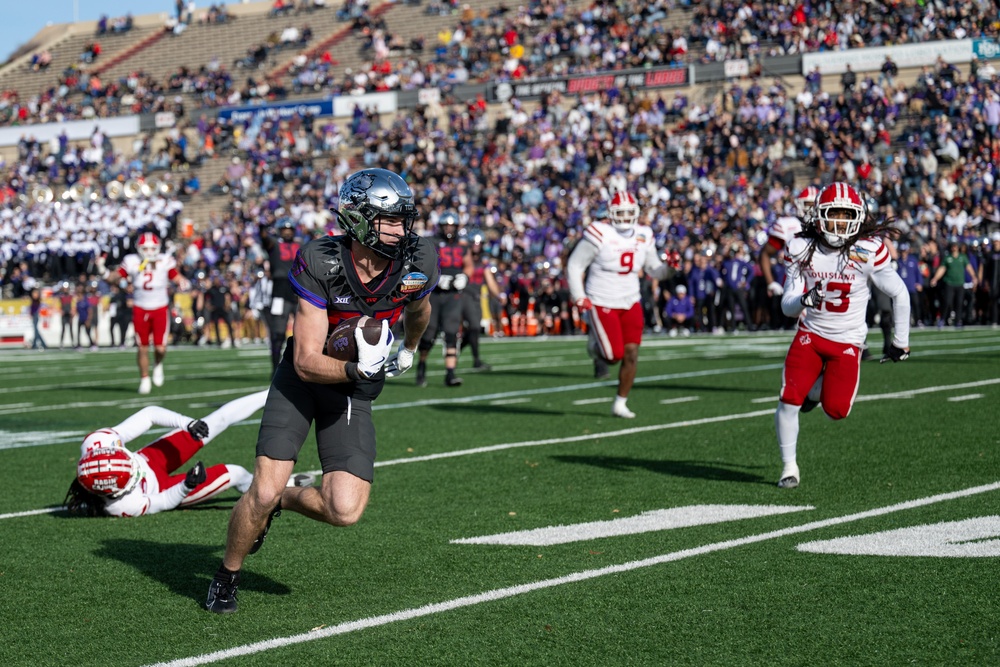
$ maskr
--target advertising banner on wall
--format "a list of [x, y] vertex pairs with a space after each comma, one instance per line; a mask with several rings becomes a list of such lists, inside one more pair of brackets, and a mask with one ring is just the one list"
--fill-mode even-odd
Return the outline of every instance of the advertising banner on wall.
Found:
[[939, 56], [947, 63], [967, 63], [971, 61], [973, 52], [973, 39], [950, 40], [882, 47], [875, 47], [852, 49], [844, 51], [826, 51], [802, 55], [802, 75], [809, 74], [816, 66], [822, 74], [845, 73], [848, 63], [855, 72], [879, 71], [885, 61], [887, 54], [894, 61], [899, 69], [933, 65]]
[[30, 136], [40, 142], [46, 142], [54, 137], [58, 137], [64, 130], [70, 142], [89, 139], [98, 127], [104, 135], [110, 137], [132, 136], [138, 133], [140, 128], [138, 116], [124, 116], [115, 118], [98, 118], [91, 120], [80, 120], [0, 128], [0, 146], [15, 146], [22, 136]]
[[993, 59], [1000, 58], [1000, 43], [991, 39], [975, 39], [973, 42], [973, 55], [981, 59]]
[[300, 101], [260, 105], [252, 105], [222, 109], [218, 113], [219, 119], [229, 119], [239, 122], [251, 121], [256, 117], [261, 116], [270, 120], [279, 120], [299, 116], [311, 115], [316, 116], [328, 116], [333, 115], [334, 104], [332, 99]]
[[512, 98], [525, 99], [536, 98], [551, 92], [573, 95], [597, 92], [611, 88], [652, 89], [657, 88], [687, 86], [689, 81], [687, 67], [680, 68], [661, 68], [639, 69], [555, 78], [543, 78], [527, 81], [502, 82], [493, 85], [489, 96], [491, 101], [505, 101]]

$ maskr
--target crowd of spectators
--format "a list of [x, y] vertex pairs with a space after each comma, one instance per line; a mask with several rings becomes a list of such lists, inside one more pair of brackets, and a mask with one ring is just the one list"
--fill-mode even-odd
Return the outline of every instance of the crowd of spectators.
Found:
[[[456, 210], [469, 238], [480, 238], [508, 295], [508, 315], [525, 315], [546, 306], [543, 330], [574, 331], [575, 321], [565, 297], [564, 259], [586, 224], [602, 215], [612, 188], [625, 186], [638, 195], [644, 224], [652, 226], [660, 252], [678, 257], [683, 271], [664, 284], [645, 284], [648, 326], [677, 330], [714, 331], [789, 327], [754, 263], [771, 223], [787, 210], [804, 179], [817, 185], [840, 179], [859, 184], [875, 214], [893, 218], [903, 234], [897, 243], [900, 261], [916, 257], [917, 324], [996, 322], [996, 280], [981, 274], [1000, 227], [1000, 190], [996, 183], [1000, 152], [1000, 81], [983, 66], [968, 75], [942, 61], [924, 70], [913, 85], [899, 84], [892, 70], [858, 76], [839, 93], [825, 93], [814, 76], [798, 91], [777, 80], [750, 79], [728, 86], [713, 99], [696, 104], [677, 92], [642, 98], [615, 88], [571, 99], [552, 93], [535, 109], [511, 99], [493, 119], [483, 100], [437, 103], [384, 118], [358, 107], [346, 133], [326, 119], [306, 117], [242, 124], [199, 116], [182, 151], [190, 156], [228, 155], [232, 160], [212, 191], [229, 199], [226, 208], [180, 249], [183, 271], [197, 282], [201, 274], [248, 295], [264, 263], [258, 231], [290, 215], [304, 237], [337, 232], [329, 208], [336, 206], [338, 185], [358, 164], [349, 155], [360, 150], [360, 164], [397, 169], [412, 184], [424, 213], [417, 232], [431, 235], [445, 210]], [[968, 256], [978, 277], [966, 286], [961, 308], [949, 313], [932, 278], [951, 247]], [[28, 150], [22, 159], [36, 175], [45, 162]], [[695, 314], [679, 322], [676, 316], [687, 299]], [[178, 83], [202, 75], [178, 72]]]

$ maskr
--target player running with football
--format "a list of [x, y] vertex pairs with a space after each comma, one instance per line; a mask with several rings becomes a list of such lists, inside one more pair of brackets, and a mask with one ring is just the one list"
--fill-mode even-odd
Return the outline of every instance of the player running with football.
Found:
[[[289, 275], [299, 300], [292, 335], [274, 374], [259, 431], [253, 483], [231, 512], [224, 559], [210, 585], [205, 608], [216, 613], [235, 613], [241, 566], [246, 556], [260, 548], [273, 518], [284, 509], [336, 526], [348, 526], [358, 522], [368, 502], [373, 475], [376, 445], [371, 403], [382, 392], [385, 376], [393, 377], [408, 370], [430, 316], [429, 295], [438, 281], [438, 260], [433, 241], [416, 236], [412, 231], [417, 215], [413, 192], [400, 175], [384, 169], [364, 169], [348, 177], [339, 193], [338, 223], [346, 234], [316, 238], [302, 247]], [[362, 314], [382, 321], [382, 335], [376, 344], [367, 343], [360, 327], [355, 330], [358, 361], [342, 361], [324, 354], [329, 333], [339, 322]], [[285, 488], [294, 465], [314, 421], [323, 477], [320, 487]], [[402, 341], [391, 356], [392, 336], [389, 329], [405, 312]]]
[[[588, 351], [592, 357], [605, 359], [608, 363], [621, 362], [617, 395], [612, 406], [612, 415], [624, 418], [634, 418], [636, 414], [627, 408], [627, 400], [636, 374], [638, 355], [644, 324], [644, 316], [640, 300], [639, 270], [654, 280], [668, 279], [675, 269], [660, 261], [651, 227], [638, 224], [640, 209], [633, 195], [625, 191], [618, 191], [613, 195], [608, 210], [611, 222], [597, 221], [590, 224], [568, 258], [567, 275], [571, 296], [580, 312], [589, 312], [589, 332]], [[587, 276], [585, 285], [583, 279], [585, 271]]]
[[782, 309], [786, 316], [799, 318], [798, 328], [784, 363], [780, 400], [775, 415], [775, 425], [783, 466], [778, 487], [796, 488], [801, 478], [796, 456], [800, 410], [807, 411], [803, 403], [818, 401], [831, 419], [838, 420], [848, 417], [858, 391], [862, 346], [867, 333], [866, 312], [871, 294], [869, 280], [892, 299], [895, 326], [892, 343], [882, 361], [903, 361], [909, 357], [909, 300], [905, 285], [891, 265], [890, 254], [884, 239], [895, 232], [887, 221], [868, 217], [866, 204], [854, 187], [838, 181], [825, 187], [817, 197], [815, 214], [811, 223], [787, 243], [788, 269], [782, 299]]
[[[131, 517], [152, 514], [205, 501], [231, 488], [245, 493], [253, 478], [245, 468], [232, 464], [218, 464], [207, 468], [199, 461], [185, 474], [173, 474], [176, 470], [193, 458], [203, 447], [233, 424], [249, 417], [263, 406], [268, 392], [264, 390], [229, 402], [203, 419], [194, 419], [161, 407], [148, 406], [114, 427], [100, 429], [91, 433], [83, 440], [76, 478], [70, 486], [66, 503], [71, 512], [94, 516]], [[174, 429], [133, 453], [124, 446], [142, 435], [155, 425]]]
[[[167, 352], [167, 335], [169, 327], [168, 305], [170, 300], [168, 289], [170, 282], [185, 286], [188, 281], [179, 273], [174, 256], [161, 253], [161, 240], [155, 233], [146, 231], [140, 234], [137, 245], [138, 253], [126, 255], [117, 270], [118, 277], [127, 279], [133, 284], [133, 322], [135, 337], [138, 346], [137, 359], [140, 376], [139, 394], [149, 394], [153, 385], [158, 387], [164, 384], [163, 362]], [[154, 364], [151, 378], [150, 373], [149, 347], [151, 339], [154, 349]], [[104, 270], [104, 258], [99, 259], [99, 268], [106, 280], [115, 273]]]

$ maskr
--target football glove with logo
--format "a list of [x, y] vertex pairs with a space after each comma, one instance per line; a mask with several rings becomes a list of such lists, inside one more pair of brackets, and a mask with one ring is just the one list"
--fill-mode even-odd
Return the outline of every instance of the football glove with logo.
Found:
[[186, 426], [186, 430], [197, 440], [203, 440], [209, 436], [209, 427], [203, 420], [193, 420]]
[[387, 320], [381, 320], [382, 330], [378, 343], [370, 344], [365, 340], [363, 329], [359, 327], [355, 331], [355, 336], [358, 352], [357, 373], [362, 377], [369, 379], [376, 375], [387, 362], [392, 343], [394, 339]]
[[403, 342], [401, 341], [395, 353], [389, 359], [385, 367], [386, 373], [386, 377], [396, 377], [402, 374], [412, 367], [415, 350], [411, 350], [405, 347]]
[[880, 359], [880, 363], [884, 363], [891, 360], [894, 363], [907, 360], [909, 356], [909, 351], [892, 344], [886, 354]]
[[189, 490], [193, 490], [199, 485], [204, 483], [208, 477], [204, 466], [202, 462], [198, 461], [187, 473], [185, 477], [184, 484]]
[[800, 299], [801, 305], [808, 308], [819, 308], [825, 298], [825, 294], [818, 284], [816, 284], [805, 294]]

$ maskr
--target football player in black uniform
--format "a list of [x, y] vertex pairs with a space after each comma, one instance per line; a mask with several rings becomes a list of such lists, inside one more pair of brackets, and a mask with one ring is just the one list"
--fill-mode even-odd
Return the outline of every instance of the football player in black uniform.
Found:
[[458, 358], [458, 337], [462, 321], [462, 294], [468, 282], [468, 277], [465, 272], [465, 244], [460, 241], [459, 234], [460, 220], [454, 212], [448, 211], [441, 215], [438, 224], [440, 239], [437, 252], [439, 257], [440, 279], [431, 296], [431, 319], [419, 343], [419, 358], [416, 380], [417, 386], [426, 386], [426, 360], [434, 344], [438, 332], [443, 331], [445, 342], [445, 386], [459, 386], [463, 381], [455, 375]]
[[285, 341], [289, 320], [295, 309], [297, 297], [289, 279], [289, 274], [301, 245], [295, 234], [295, 223], [290, 217], [283, 217], [276, 222], [277, 238], [270, 234], [265, 224], [260, 227], [261, 244], [269, 259], [270, 275], [273, 282], [271, 300], [263, 312], [269, 332], [272, 367], [276, 369], [281, 359], [282, 347]]
[[[337, 220], [345, 235], [320, 237], [302, 246], [288, 277], [299, 299], [291, 337], [273, 378], [260, 425], [253, 484], [231, 512], [224, 559], [210, 586], [206, 607], [217, 614], [235, 612], [240, 569], [246, 556], [260, 549], [273, 518], [284, 508], [339, 527], [356, 523], [367, 505], [373, 474], [376, 442], [370, 404], [383, 389], [385, 376], [394, 377], [411, 367], [415, 350], [430, 317], [429, 295], [439, 280], [434, 243], [411, 232], [417, 214], [411, 189], [399, 175], [385, 169], [365, 169], [349, 176], [341, 189]], [[380, 342], [370, 345], [356, 329], [358, 361], [346, 362], [324, 355], [328, 334], [342, 320], [363, 314], [383, 321]], [[320, 487], [285, 487], [313, 422], [324, 476]], [[402, 340], [392, 355], [390, 326], [405, 314]]]

